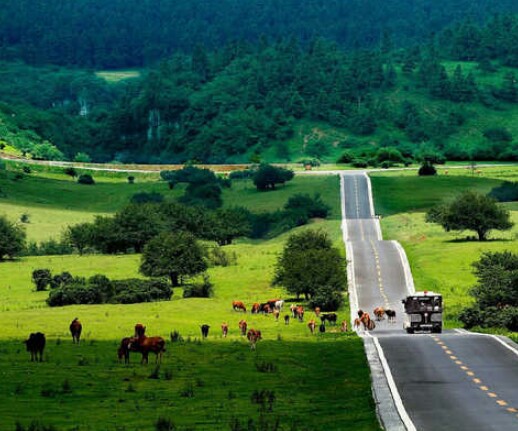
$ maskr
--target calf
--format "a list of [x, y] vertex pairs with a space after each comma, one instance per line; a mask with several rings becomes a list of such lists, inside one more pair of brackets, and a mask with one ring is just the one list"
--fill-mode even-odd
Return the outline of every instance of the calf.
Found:
[[336, 325], [337, 319], [337, 315], [334, 313], [328, 313], [326, 314], [321, 314], [320, 317], [322, 323], [324, 323], [327, 321], [331, 324]]
[[324, 323], [321, 323], [319, 326], [319, 331], [320, 333], [324, 333], [326, 332], [326, 328]]
[[227, 323], [223, 323], [221, 326], [222, 332], [223, 337], [226, 338], [228, 333], [228, 325]]
[[289, 325], [290, 319], [290, 315], [286, 314], [284, 317], [284, 319], [285, 325]]
[[345, 320], [343, 321], [342, 321], [340, 329], [341, 332], [347, 332], [348, 328], [347, 321]]
[[280, 312], [279, 311], [278, 309], [274, 309], [273, 314], [275, 318], [276, 321], [278, 321]]
[[297, 306], [293, 304], [290, 306], [291, 316], [291, 317], [295, 318], [296, 317], [295, 313], [297, 308]]
[[239, 325], [239, 327], [241, 335], [246, 335], [247, 329], [247, 322], [245, 320], [241, 320], [238, 325]]
[[384, 316], [386, 312], [383, 307], [376, 307], [373, 311], [374, 315], [376, 316], [376, 320], [379, 321], [383, 320]]
[[137, 323], [135, 326], [135, 332], [134, 337], [139, 338], [144, 336], [145, 334], [146, 327], [142, 324], [141, 323]]
[[304, 310], [303, 306], [297, 306], [295, 310], [295, 317], [297, 317], [301, 323], [304, 319]]
[[312, 335], [313, 333], [314, 335], [316, 327], [316, 323], [315, 320], [310, 320], [308, 324], [308, 327]]
[[354, 319], [354, 323], [353, 325], [355, 330], [359, 330], [361, 325], [361, 321], [360, 318], [356, 318]]
[[262, 340], [261, 331], [253, 329], [250, 329], [247, 334], [247, 337], [250, 342], [250, 346], [251, 350], [255, 350], [257, 341]]
[[118, 358], [119, 362], [121, 362], [123, 358], [125, 364], [129, 364], [129, 358], [130, 354], [129, 345], [131, 341], [132, 338], [128, 337], [124, 337], [121, 341], [120, 345], [117, 351]]
[[46, 339], [44, 334], [40, 332], [35, 333], [31, 333], [28, 339], [24, 341], [27, 350], [31, 355], [31, 361], [38, 361], [38, 354], [39, 356], [39, 362], [43, 362], [43, 354], [46, 342]]
[[261, 304], [257, 303], [255, 303], [252, 305], [251, 312], [252, 314], [256, 314], [259, 313]]
[[82, 330], [82, 325], [78, 319], [77, 316], [71, 323], [69, 327], [73, 339], [73, 343], [75, 343], [79, 344]]
[[202, 335], [202, 338], [207, 338], [209, 332], [210, 326], [206, 324], [204, 324], [200, 326]]

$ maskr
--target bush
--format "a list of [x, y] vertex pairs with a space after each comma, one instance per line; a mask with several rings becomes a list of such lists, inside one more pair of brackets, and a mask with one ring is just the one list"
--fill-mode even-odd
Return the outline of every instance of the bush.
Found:
[[355, 158], [355, 156], [353, 152], [349, 150], [346, 151], [345, 150], [339, 158], [338, 157], [337, 163], [351, 163]]
[[248, 169], [246, 170], [242, 170], [234, 171], [230, 172], [229, 177], [229, 179], [233, 180], [250, 179], [254, 176], [255, 172], [256, 171], [252, 169]]
[[215, 246], [208, 249], [208, 253], [207, 258], [210, 266], [220, 266], [225, 267], [229, 266], [236, 265], [237, 261], [237, 256], [235, 252], [230, 252], [226, 251], [220, 246]]
[[274, 190], [277, 184], [283, 184], [288, 181], [292, 180], [294, 176], [294, 172], [290, 170], [273, 166], [266, 164], [262, 164], [259, 168], [255, 173], [253, 177], [253, 182], [257, 189], [263, 191], [270, 190]]
[[296, 194], [289, 198], [288, 202], [285, 204], [284, 209], [287, 211], [292, 211], [305, 213], [307, 217], [312, 218], [318, 217], [319, 218], [325, 218], [329, 215], [330, 207], [322, 201], [321, 195], [317, 193], [312, 197], [307, 194]]
[[74, 178], [78, 175], [76, 169], [72, 167], [68, 167], [63, 170], [64, 174], [73, 178]]
[[94, 179], [93, 178], [90, 174], [84, 174], [80, 175], [77, 182], [80, 184], [89, 185], [94, 185], [95, 183]]
[[46, 290], [47, 286], [51, 283], [52, 277], [51, 271], [48, 269], [37, 269], [32, 272], [32, 280], [35, 285], [37, 291], [42, 291]]
[[6, 257], [13, 258], [22, 253], [25, 248], [26, 233], [22, 227], [11, 222], [4, 216], [0, 216], [0, 261]]
[[356, 158], [352, 160], [352, 166], [358, 168], [367, 168], [368, 166], [368, 164], [366, 160], [362, 158]]
[[23, 166], [22, 170], [23, 172], [23, 173], [27, 174], [31, 174], [32, 172], [32, 170], [30, 166]]
[[319, 306], [322, 311], [335, 311], [339, 309], [344, 303], [344, 298], [342, 293], [340, 292], [324, 286], [315, 293], [312, 297], [309, 302], [310, 307], [314, 309]]
[[135, 180], [135, 177], [133, 176], [128, 176], [127, 179], [129, 184], [134, 184]]
[[494, 188], [490, 191], [489, 195], [495, 199], [500, 202], [507, 202], [518, 201], [518, 183], [506, 181], [499, 186]]
[[437, 170], [436, 169], [432, 164], [428, 162], [424, 162], [421, 166], [418, 171], [418, 175], [421, 176], [433, 176], [437, 174]]
[[27, 246], [26, 250], [24, 254], [28, 256], [35, 256], [58, 255], [65, 255], [72, 254], [74, 250], [66, 241], [57, 241], [53, 239], [48, 240], [38, 243], [34, 242], [30, 242]]
[[208, 275], [203, 275], [203, 283], [195, 283], [184, 287], [183, 296], [185, 298], [210, 298], [213, 294], [213, 285], [210, 281]]

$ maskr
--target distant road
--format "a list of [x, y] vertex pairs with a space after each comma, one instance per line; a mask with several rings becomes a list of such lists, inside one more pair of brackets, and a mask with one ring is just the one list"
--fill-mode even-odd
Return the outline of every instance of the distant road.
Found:
[[[386, 360], [385, 374], [389, 371], [395, 383], [394, 387], [389, 387], [392, 405], [397, 406], [398, 395], [402, 403], [398, 412], [400, 416], [408, 415], [408, 420], [398, 422], [389, 417], [385, 429], [404, 429], [422, 431], [461, 431], [518, 430], [518, 345], [496, 337], [472, 334], [462, 330], [448, 331], [442, 334], [423, 334], [409, 335], [404, 332], [402, 326], [403, 307], [400, 300], [414, 290], [412, 277], [408, 266], [404, 264], [406, 258], [400, 245], [394, 241], [383, 241], [378, 219], [374, 217], [370, 183], [365, 173], [352, 173], [342, 176], [342, 203], [344, 236], [347, 244], [351, 286], [356, 291], [351, 294], [352, 315], [360, 308], [371, 313], [376, 306], [388, 307], [396, 310], [398, 316], [396, 325], [382, 321], [371, 334], [363, 334], [365, 341], [375, 341]], [[390, 407], [383, 413], [383, 407], [379, 410], [384, 421], [384, 414], [390, 416]]]

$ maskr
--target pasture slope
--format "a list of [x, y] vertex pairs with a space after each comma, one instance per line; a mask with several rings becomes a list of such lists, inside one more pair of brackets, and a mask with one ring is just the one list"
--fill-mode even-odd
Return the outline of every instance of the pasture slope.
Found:
[[[154, 430], [158, 417], [170, 420], [181, 430], [312, 430], [319, 427], [328, 430], [379, 430], [371, 393], [369, 373], [360, 339], [353, 334], [343, 334], [334, 329], [323, 335], [311, 336], [305, 323], [292, 322], [287, 326], [270, 317], [246, 314], [249, 326], [262, 330], [263, 339], [252, 353], [245, 339], [238, 334], [237, 323], [244, 316], [231, 310], [231, 300], [239, 299], [249, 303], [286, 295], [270, 286], [273, 266], [286, 238], [287, 234], [268, 241], [240, 241], [225, 248], [237, 255], [238, 266], [210, 268], [209, 272], [216, 295], [210, 299], [181, 299], [181, 289], [176, 289], [171, 301], [145, 304], [76, 306], [50, 308], [45, 305], [46, 292], [34, 292], [30, 279], [32, 269], [44, 267], [56, 272], [65, 270], [84, 277], [101, 272], [111, 278], [138, 277], [138, 255], [107, 255], [26, 257], [16, 261], [1, 263], [0, 338], [0, 430], [13, 431], [18, 420], [25, 428], [33, 419], [62, 430], [88, 431], [108, 430], [119, 431]], [[74, 184], [63, 176], [51, 178], [32, 174], [16, 181], [9, 172], [0, 182], [4, 194], [0, 201], [0, 212], [18, 218], [14, 208], [31, 213], [29, 240], [41, 240], [58, 235], [65, 226], [76, 221], [72, 214], [108, 214], [118, 209], [134, 192], [156, 190], [170, 197], [181, 191], [168, 192], [165, 184], [142, 180], [131, 186], [125, 180], [99, 179], [97, 185], [91, 187]], [[292, 193], [319, 191], [333, 209], [332, 218], [299, 229], [318, 227], [327, 230], [340, 246], [338, 181], [336, 177], [298, 178], [273, 193], [257, 193], [249, 183], [238, 183], [225, 194], [225, 205], [246, 205], [252, 209], [269, 210], [280, 208]], [[136, 322], [146, 323], [149, 335], [161, 335], [167, 339], [167, 349], [162, 366], [156, 370], [151, 357], [149, 366], [141, 366], [135, 354], [129, 366], [117, 363], [116, 350], [121, 338], [131, 334]], [[48, 335], [44, 363], [31, 363], [22, 341], [35, 330]], [[75, 316], [83, 322], [83, 342], [73, 346], [67, 326]], [[201, 341], [199, 324], [211, 325], [208, 339]], [[219, 326], [225, 321], [230, 325], [229, 337], [223, 340]], [[182, 336], [183, 342], [171, 343], [168, 336], [176, 329]], [[347, 310], [340, 310], [339, 317], [346, 318]], [[47, 210], [49, 219], [39, 218]]]

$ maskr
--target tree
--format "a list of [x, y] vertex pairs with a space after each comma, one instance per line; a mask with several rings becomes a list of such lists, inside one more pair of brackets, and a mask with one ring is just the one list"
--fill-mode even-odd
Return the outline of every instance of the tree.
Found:
[[420, 167], [418, 171], [418, 175], [421, 176], [433, 176], [437, 174], [437, 170], [436, 169], [430, 161], [425, 160]]
[[66, 167], [63, 172], [64, 172], [65, 175], [69, 176], [73, 179], [78, 175], [76, 169], [72, 167]]
[[94, 225], [91, 223], [82, 223], [71, 226], [69, 226], [65, 232], [65, 236], [66, 242], [76, 249], [81, 256], [87, 247], [94, 247]]
[[253, 177], [253, 182], [257, 189], [262, 191], [269, 190], [274, 190], [277, 184], [283, 184], [286, 182], [291, 180], [294, 176], [294, 172], [290, 170], [273, 166], [268, 164], [262, 164], [255, 173]]
[[491, 197], [472, 191], [466, 191], [450, 203], [440, 205], [430, 209], [426, 215], [426, 221], [439, 224], [447, 231], [456, 230], [460, 231], [467, 230], [471, 230], [476, 232], [480, 241], [487, 239], [487, 235], [492, 229], [501, 230], [508, 230], [512, 228], [513, 224], [510, 220], [510, 212], [498, 206], [496, 201]]
[[475, 303], [461, 312], [459, 317], [466, 327], [480, 326], [487, 327], [496, 326], [505, 327], [512, 331], [518, 331], [518, 255], [508, 251], [503, 252], [485, 252], [478, 261], [473, 264], [474, 272], [477, 277], [477, 284], [470, 290], [470, 294], [475, 298]]
[[52, 282], [52, 275], [49, 269], [37, 269], [32, 272], [32, 280], [34, 283], [37, 291], [42, 291], [46, 290], [47, 286]]
[[146, 276], [155, 277], [169, 277], [173, 286], [178, 286], [182, 278], [186, 276], [193, 276], [207, 270], [207, 265], [204, 259], [204, 249], [196, 240], [192, 234], [187, 232], [178, 232], [176, 233], [161, 233], [147, 243], [142, 256], [140, 268], [140, 272]]
[[24, 229], [16, 224], [11, 222], [4, 216], [0, 216], [0, 262], [6, 258], [10, 258], [11, 259], [19, 255], [25, 249], [26, 234]]
[[211, 230], [209, 237], [218, 243], [219, 246], [230, 245], [235, 238], [246, 236], [250, 234], [252, 229], [250, 219], [250, 212], [245, 208], [234, 207], [236, 208], [220, 209], [215, 211], [209, 224]]
[[[282, 285], [289, 292], [298, 296], [304, 295], [306, 299], [319, 297], [319, 307], [323, 305], [324, 309], [337, 308], [341, 303], [336, 304], [336, 293], [341, 293], [346, 287], [345, 263], [337, 248], [332, 247], [332, 243], [325, 232], [312, 230], [307, 231], [290, 236], [277, 263], [273, 281], [273, 285]], [[331, 304], [335, 304], [336, 308], [331, 306]]]

